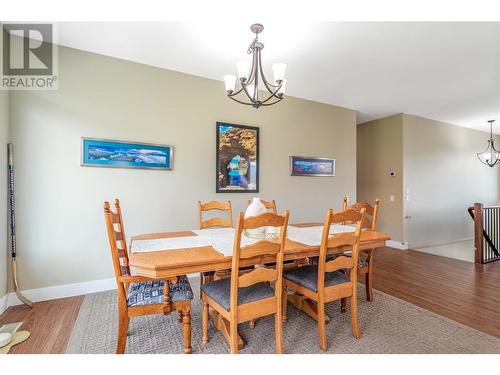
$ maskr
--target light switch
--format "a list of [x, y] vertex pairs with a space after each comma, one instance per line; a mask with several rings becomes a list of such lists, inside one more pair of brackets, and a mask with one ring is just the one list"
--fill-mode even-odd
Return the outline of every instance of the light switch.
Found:
[[395, 196], [391, 194], [389, 198], [390, 201], [393, 202], [395, 201]]

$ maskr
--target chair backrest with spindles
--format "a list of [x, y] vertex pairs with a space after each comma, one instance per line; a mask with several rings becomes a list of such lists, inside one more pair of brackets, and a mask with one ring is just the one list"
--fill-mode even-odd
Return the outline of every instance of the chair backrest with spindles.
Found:
[[[198, 201], [199, 221], [199, 225], [200, 229], [215, 227], [233, 227], [232, 214], [232, 208], [231, 201], [224, 202], [212, 201], [204, 203]], [[227, 212], [227, 219], [216, 217], [211, 218], [203, 221], [203, 212], [213, 211], [214, 210]]]
[[104, 202], [104, 213], [108, 238], [111, 251], [114, 269], [116, 277], [130, 275], [130, 271], [126, 239], [124, 229], [122, 216], [119, 199], [114, 199], [115, 213], [111, 210], [109, 202]]
[[[289, 212], [285, 211], [284, 215], [279, 215], [271, 212], [267, 212], [256, 216], [245, 218], [243, 212], [239, 212], [235, 234], [232, 260], [230, 310], [233, 318], [238, 320], [237, 313], [237, 308], [238, 288], [247, 287], [260, 282], [275, 282], [275, 297], [278, 298], [277, 303], [281, 300], [282, 290], [282, 282], [283, 262], [286, 234], [289, 216]], [[264, 227], [275, 227], [279, 228], [278, 235], [278, 239], [263, 239], [249, 245], [241, 246], [241, 241], [244, 231]], [[270, 266], [257, 268], [247, 273], [240, 275], [239, 271], [240, 265], [240, 261], [251, 258], [256, 261], [251, 263], [264, 263], [261, 259], [266, 258], [265, 264], [274, 263]]]
[[[351, 209], [338, 213], [334, 213], [330, 208], [325, 217], [319, 256], [318, 263], [318, 294], [324, 289], [325, 272], [331, 272], [339, 270], [350, 270], [349, 274], [352, 282], [356, 282], [359, 253], [359, 242], [362, 229], [362, 225], [366, 210], [363, 207], [360, 212]], [[330, 228], [332, 224], [340, 224], [346, 222], [351, 222], [356, 224], [354, 233], [350, 232], [330, 235]], [[345, 246], [352, 247], [352, 254], [350, 257], [343, 255], [337, 257], [332, 260], [327, 261], [328, 250]]]
[[[343, 202], [343, 211], [350, 209], [360, 212], [364, 208], [366, 212], [363, 224], [363, 228], [375, 231], [377, 227], [380, 200], [378, 199], [375, 200], [374, 206], [372, 206], [366, 202], [358, 202], [351, 205], [348, 204], [348, 197], [344, 195]], [[344, 224], [355, 224], [352, 222], [344, 222]], [[370, 220], [367, 216], [371, 216]]]

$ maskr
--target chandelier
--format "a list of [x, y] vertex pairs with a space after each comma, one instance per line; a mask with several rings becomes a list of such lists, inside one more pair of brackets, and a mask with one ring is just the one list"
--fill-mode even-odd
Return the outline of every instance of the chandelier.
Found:
[[[255, 35], [255, 38], [248, 48], [247, 53], [252, 55], [252, 61], [251, 66], [249, 61], [244, 60], [237, 63], [237, 77], [234, 75], [225, 75], [224, 78], [226, 92], [229, 98], [241, 104], [253, 106], [255, 108], [262, 106], [269, 106], [280, 102], [284, 96], [286, 85], [286, 80], [284, 77], [286, 68], [286, 64], [282, 63], [277, 63], [272, 66], [274, 77], [273, 83], [270, 83], [265, 77], [262, 66], [261, 51], [264, 47], [262, 43], [258, 41], [258, 34], [262, 32], [265, 27], [261, 24], [252, 24], [250, 28]], [[262, 81], [263, 89], [267, 90], [266, 98], [259, 97], [259, 81]], [[239, 80], [239, 87], [236, 89], [236, 81]]]
[[500, 151], [497, 151], [494, 144], [494, 139], [492, 133], [492, 125], [495, 120], [489, 120], [490, 126], [490, 137], [488, 141], [488, 145], [486, 149], [482, 152], [477, 154], [478, 158], [484, 164], [493, 167], [499, 163], [500, 163]]

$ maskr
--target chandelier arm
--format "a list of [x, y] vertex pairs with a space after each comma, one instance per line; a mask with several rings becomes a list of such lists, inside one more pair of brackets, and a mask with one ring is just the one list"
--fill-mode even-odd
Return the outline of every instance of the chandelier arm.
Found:
[[237, 91], [230, 94], [226, 94], [230, 97], [238, 95], [242, 90], [243, 92], [243, 86], [241, 86], [241, 88]]
[[267, 102], [274, 97], [275, 98], [280, 100], [284, 97], [283, 96], [281, 97], [275, 94], [279, 91], [280, 88], [278, 88], [273, 92], [274, 91], [270, 91], [270, 95], [271, 94], [266, 100], [262, 101], [263, 104]]
[[230, 98], [231, 99], [241, 104], [246, 105], [253, 105], [253, 103], [247, 103], [234, 98], [235, 97], [229, 96]]
[[281, 101], [281, 99], [282, 101], [284, 97], [283, 97], [279, 98], [280, 99], [273, 101], [275, 102], [271, 102], [263, 104], [264, 103], [263, 101], [261, 105], [264, 106], [269, 106], [277, 103]]
[[251, 84], [253, 81], [254, 77], [255, 57], [255, 53], [252, 53], [252, 66], [251, 64], [250, 74], [245, 84]]
[[254, 103], [255, 101], [252, 96], [251, 97], [247, 89], [246, 85], [242, 85], [243, 90], [246, 95], [251, 102]]
[[258, 92], [259, 88], [259, 67], [261, 66], [260, 53], [260, 48], [257, 48], [257, 53], [255, 53], [256, 59], [255, 77], [254, 88], [253, 97], [253, 101], [257, 102], [259, 100], [259, 96]]
[[[261, 75], [262, 80], [264, 83], [269, 92], [271, 92], [274, 90], [270, 89], [270, 86], [274, 88], [281, 88], [281, 84], [277, 85], [276, 85], [269, 83], [265, 77], [263, 70], [262, 64], [259, 64], [259, 67]], [[259, 51], [259, 58], [260, 56], [260, 49]]]

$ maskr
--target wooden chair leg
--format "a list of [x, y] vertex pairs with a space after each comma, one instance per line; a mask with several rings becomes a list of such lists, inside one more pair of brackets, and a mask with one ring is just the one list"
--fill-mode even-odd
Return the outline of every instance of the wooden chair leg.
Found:
[[357, 339], [361, 338], [361, 332], [359, 326], [358, 318], [357, 303], [357, 297], [355, 293], [350, 299], [350, 305], [352, 332], [353, 337], [357, 338]]
[[238, 352], [238, 341], [237, 322], [236, 322], [232, 320], [230, 322], [230, 346], [231, 354], [237, 354]]
[[283, 354], [283, 347], [282, 326], [282, 313], [280, 308], [278, 308], [276, 313], [275, 316], [275, 337], [276, 353], [279, 354]]
[[203, 301], [202, 321], [202, 339], [203, 343], [208, 343], [208, 328], [209, 310], [209, 306], [207, 302]]
[[188, 354], [192, 352], [191, 343], [191, 324], [190, 311], [190, 307], [182, 311], [183, 327], [183, 331], [184, 351], [187, 355]]
[[369, 272], [365, 274], [365, 281], [366, 295], [367, 301], [373, 301], [372, 279], [372, 274], [369, 270]]
[[288, 296], [288, 288], [285, 286], [283, 286], [282, 297], [282, 321], [285, 322], [287, 321], [287, 314]]
[[183, 323], [183, 318], [182, 311], [178, 311], [178, 319], [179, 323], [183, 324], [181, 323]]
[[319, 300], [317, 304], [318, 316], [318, 329], [319, 333], [320, 347], [323, 351], [327, 351], [328, 349], [328, 344], [326, 334], [325, 312], [325, 307], [324, 302], [320, 301]]
[[373, 285], [373, 274], [372, 269], [373, 271], [373, 251], [370, 251], [368, 257], [368, 273], [366, 273], [365, 277], [366, 297], [369, 302], [373, 301], [373, 289], [372, 291]]
[[341, 312], [344, 313], [346, 312], [346, 298], [341, 298]]
[[119, 308], [119, 321], [118, 336], [116, 354], [122, 354], [125, 352], [126, 346], [128, 327], [129, 323], [129, 319], [126, 308]]

